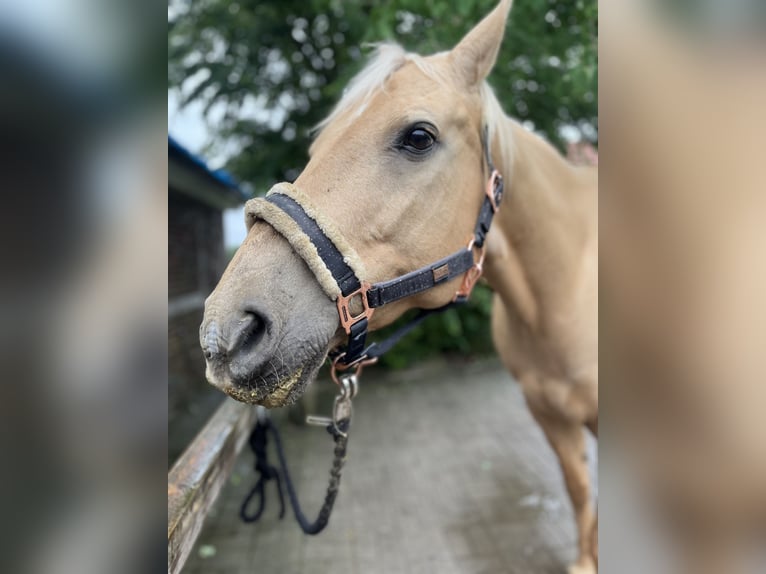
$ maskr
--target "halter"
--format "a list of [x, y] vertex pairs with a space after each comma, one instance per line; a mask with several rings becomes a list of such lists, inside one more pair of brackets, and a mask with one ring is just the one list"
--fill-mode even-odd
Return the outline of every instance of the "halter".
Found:
[[[284, 183], [275, 185], [265, 198], [250, 200], [245, 207], [248, 230], [259, 218], [266, 221], [287, 240], [312, 271], [324, 291], [337, 305], [340, 323], [348, 335], [348, 342], [344, 350], [336, 351], [330, 374], [339, 388], [331, 417], [308, 416], [307, 423], [325, 427], [333, 437], [335, 445], [330, 479], [323, 504], [315, 521], [309, 522], [301, 508], [288, 469], [280, 436], [263, 409], [259, 406], [259, 418], [250, 441], [256, 457], [256, 469], [262, 476], [244, 501], [240, 511], [242, 519], [247, 522], [257, 521], [263, 510], [265, 481], [276, 479], [282, 509], [280, 519], [284, 513], [284, 504], [278, 470], [268, 464], [266, 456], [266, 438], [269, 431], [275, 439], [282, 474], [296, 519], [304, 533], [314, 535], [322, 531], [328, 523], [338, 492], [343, 466], [346, 460], [348, 436], [352, 412], [352, 401], [358, 390], [358, 376], [365, 365], [373, 363], [425, 318], [467, 300], [483, 270], [486, 237], [503, 196], [503, 178], [491, 162], [488, 131], [485, 127], [482, 139], [485, 160], [490, 174], [473, 234], [466, 247], [438, 261], [391, 280], [374, 284], [364, 281], [366, 274], [362, 261], [334, 223], [315, 208], [309, 199], [293, 185]], [[421, 311], [416, 317], [383, 341], [365, 347], [369, 321], [376, 308], [425, 291], [462, 275], [463, 279], [451, 302], [439, 308]], [[255, 515], [248, 514], [248, 504], [257, 493], [260, 503]], [[362, 310], [355, 314], [351, 307], [354, 300]], [[344, 371], [354, 367], [355, 371], [338, 375], [338, 371]]]
[[[265, 197], [251, 200], [245, 206], [247, 229], [259, 219], [266, 221], [287, 240], [312, 271], [328, 297], [336, 302], [341, 325], [348, 336], [347, 347], [334, 353], [332, 377], [338, 383], [336, 371], [343, 371], [355, 366], [357, 374], [362, 367], [372, 363], [389, 350], [404, 336], [427, 317], [467, 300], [482, 273], [486, 247], [486, 236], [503, 197], [503, 179], [492, 163], [488, 131], [485, 126], [482, 141], [485, 161], [490, 174], [485, 187], [483, 201], [472, 236], [466, 247], [444, 258], [406, 274], [384, 282], [372, 284], [364, 280], [366, 273], [361, 259], [334, 223], [317, 209], [306, 195], [291, 184], [281, 183], [274, 186]], [[365, 346], [370, 319], [377, 308], [420, 293], [463, 275], [463, 280], [450, 303], [435, 309], [425, 310], [382, 342]], [[354, 302], [357, 309], [357, 314], [351, 309]]]

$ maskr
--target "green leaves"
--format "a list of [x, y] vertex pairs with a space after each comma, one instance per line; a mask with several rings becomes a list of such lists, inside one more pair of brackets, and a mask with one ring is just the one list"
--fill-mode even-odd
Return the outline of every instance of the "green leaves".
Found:
[[[489, 322], [493, 293], [488, 287], [480, 283], [475, 288], [470, 301], [466, 304], [449, 310], [439, 315], [432, 316], [416, 328], [389, 353], [380, 359], [380, 363], [387, 368], [405, 368], [425, 358], [437, 355], [481, 356], [490, 354], [493, 350]], [[397, 328], [396, 324], [371, 336], [377, 340], [383, 339]], [[410, 314], [400, 321], [407, 322]]]
[[[286, 0], [267, 2], [252, 0], [207, 0], [203, 2], [181, 2], [170, 18], [168, 34], [168, 88], [182, 91], [188, 101], [202, 100], [211, 111], [229, 107], [229, 117], [216, 115], [214, 139], [241, 148], [227, 167], [240, 179], [254, 185], [261, 193], [277, 180], [293, 178], [306, 161], [310, 141], [307, 129], [317, 124], [334, 105], [351, 77], [364, 63], [362, 43], [394, 39], [413, 52], [429, 53], [453, 47], [465, 33], [496, 5], [496, 0], [344, 0]], [[596, 46], [597, 8], [596, 0], [515, 0], [499, 60], [490, 80], [506, 111], [519, 119], [532, 121], [536, 129], [562, 148], [558, 130], [563, 124], [597, 126], [597, 50]], [[306, 87], [307, 77], [314, 77], [314, 87]], [[273, 120], [284, 114], [284, 121]]]

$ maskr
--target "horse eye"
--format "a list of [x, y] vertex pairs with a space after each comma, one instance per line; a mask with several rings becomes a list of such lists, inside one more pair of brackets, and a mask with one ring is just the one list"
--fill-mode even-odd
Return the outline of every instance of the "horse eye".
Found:
[[430, 150], [433, 146], [435, 142], [435, 137], [426, 129], [422, 127], [416, 127], [408, 132], [405, 136], [401, 146], [411, 153], [421, 154]]

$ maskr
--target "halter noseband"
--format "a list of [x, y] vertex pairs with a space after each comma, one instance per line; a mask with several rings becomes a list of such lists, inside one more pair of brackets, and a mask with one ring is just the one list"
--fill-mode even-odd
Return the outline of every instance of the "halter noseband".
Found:
[[[258, 218], [265, 221], [286, 238], [296, 252], [307, 264], [330, 299], [336, 301], [340, 322], [348, 337], [346, 348], [337, 354], [333, 363], [334, 369], [344, 370], [351, 367], [371, 363], [393, 347], [395, 343], [428, 316], [467, 300], [483, 270], [486, 236], [503, 197], [504, 186], [501, 174], [495, 169], [491, 159], [488, 130], [485, 126], [482, 139], [485, 160], [490, 174], [472, 238], [466, 247], [436, 262], [388, 281], [372, 284], [364, 280], [366, 273], [361, 259], [333, 222], [316, 209], [307, 196], [291, 184], [281, 183], [274, 186], [265, 197], [249, 200], [245, 209], [248, 230]], [[436, 309], [424, 310], [409, 323], [398, 330], [384, 341], [365, 347], [369, 321], [376, 308], [422, 292], [461, 276], [464, 280], [450, 303]], [[356, 314], [352, 312], [351, 305], [357, 299], [362, 310]]]

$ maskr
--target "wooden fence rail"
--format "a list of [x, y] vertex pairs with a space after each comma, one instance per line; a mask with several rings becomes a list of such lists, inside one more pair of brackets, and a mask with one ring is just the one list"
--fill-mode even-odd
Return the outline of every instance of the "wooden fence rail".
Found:
[[200, 532], [206, 516], [227, 480], [237, 457], [247, 440], [250, 431], [256, 419], [256, 408], [230, 399], [226, 399], [174, 465], [168, 476], [168, 574], [179, 574]]

